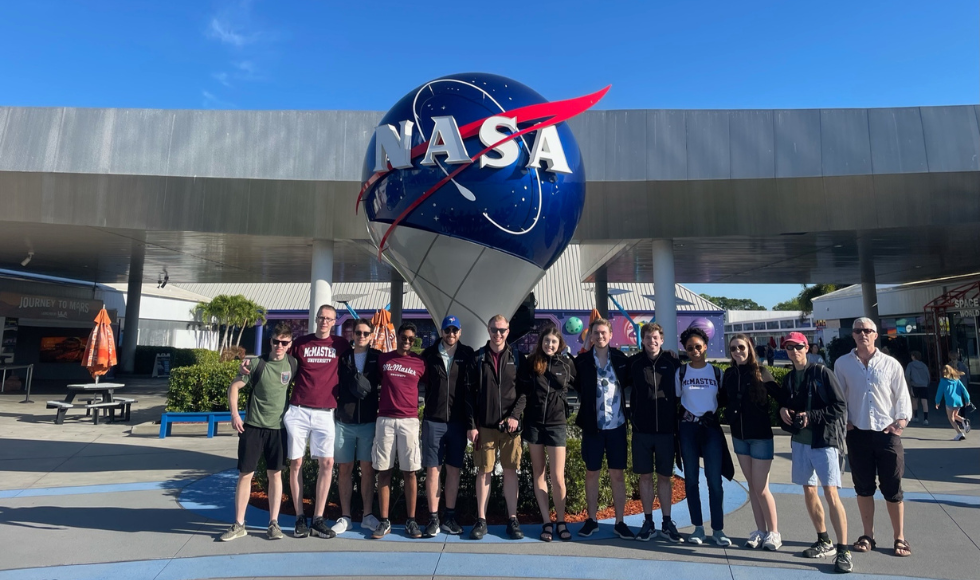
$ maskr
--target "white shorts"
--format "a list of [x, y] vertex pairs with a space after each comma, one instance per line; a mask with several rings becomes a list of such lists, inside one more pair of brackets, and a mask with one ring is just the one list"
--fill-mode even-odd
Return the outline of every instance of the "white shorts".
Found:
[[335, 441], [334, 410], [322, 410], [290, 405], [285, 414], [283, 420], [287, 435], [288, 459], [292, 460], [304, 457], [308, 442], [310, 449], [310, 453], [313, 458], [333, 458]]
[[417, 471], [421, 469], [421, 457], [419, 431], [420, 426], [418, 418], [400, 418], [378, 417], [376, 425], [375, 436], [372, 451], [372, 461], [374, 469], [378, 471], [386, 471], [394, 468], [396, 455], [400, 471]]

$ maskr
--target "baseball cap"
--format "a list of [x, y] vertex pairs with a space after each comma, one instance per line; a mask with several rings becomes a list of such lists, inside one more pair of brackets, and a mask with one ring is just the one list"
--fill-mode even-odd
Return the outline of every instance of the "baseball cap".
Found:
[[461, 325], [458, 318], [452, 315], [449, 315], [444, 318], [441, 326], [441, 330], [445, 330], [446, 328], [453, 327], [457, 328], [461, 330]]
[[808, 346], [808, 341], [804, 334], [797, 332], [791, 332], [781, 341], [781, 345], [784, 349], [787, 343], [793, 343], [800, 344]]

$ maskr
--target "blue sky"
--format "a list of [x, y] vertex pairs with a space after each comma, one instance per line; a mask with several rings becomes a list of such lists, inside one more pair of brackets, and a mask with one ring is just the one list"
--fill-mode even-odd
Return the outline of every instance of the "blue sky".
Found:
[[[0, 25], [0, 105], [165, 108], [305, 109], [388, 109], [397, 99], [422, 82], [452, 72], [479, 71], [502, 74], [528, 84], [549, 99], [570, 98], [613, 85], [600, 108], [789, 108], [905, 106], [977, 103], [980, 98], [980, 8], [976, 0], [791, 2], [770, 0], [646, 2], [503, 2], [497, 3], [348, 1], [120, 1], [58, 2], [5, 2]], [[797, 293], [800, 286], [693, 285], [697, 290], [734, 297], [751, 297], [768, 307]]]

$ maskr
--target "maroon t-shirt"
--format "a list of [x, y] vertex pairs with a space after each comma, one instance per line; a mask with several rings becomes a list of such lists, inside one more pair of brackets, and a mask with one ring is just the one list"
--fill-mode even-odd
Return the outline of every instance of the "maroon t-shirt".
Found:
[[289, 352], [299, 363], [290, 404], [317, 408], [332, 409], [337, 407], [339, 358], [352, 348], [343, 337], [331, 336], [320, 339], [313, 333], [294, 340]]
[[423, 378], [425, 371], [425, 362], [420, 355], [412, 353], [402, 356], [393, 351], [379, 355], [378, 363], [381, 371], [381, 383], [378, 416], [394, 418], [412, 418], [418, 416], [418, 384]]

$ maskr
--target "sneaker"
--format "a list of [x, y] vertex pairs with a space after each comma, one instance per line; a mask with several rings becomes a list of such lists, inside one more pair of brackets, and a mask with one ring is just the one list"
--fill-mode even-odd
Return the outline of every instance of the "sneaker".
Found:
[[278, 523], [275, 519], [269, 522], [267, 533], [267, 537], [271, 540], [275, 540], [282, 539], [284, 536]]
[[749, 536], [744, 545], [745, 548], [755, 549], [761, 547], [764, 539], [764, 535], [761, 531], [758, 530], [751, 532]]
[[[927, 419], [923, 421], [923, 425], [926, 426], [930, 425], [929, 424], [929, 422]], [[850, 561], [848, 556], [848, 558], [848, 564]]]
[[333, 532], [337, 535], [345, 533], [347, 530], [352, 528], [352, 522], [350, 518], [346, 516], [341, 516], [331, 528]]
[[408, 536], [412, 538], [422, 538], [422, 532], [416, 520], [413, 518], [407, 520], [405, 524], [405, 531]]
[[452, 535], [461, 535], [463, 531], [462, 527], [457, 523], [454, 517], [449, 517], [446, 521], [442, 522], [441, 527], [441, 531], [447, 534]]
[[311, 527], [310, 532], [313, 536], [328, 539], [334, 538], [336, 535], [334, 531], [328, 526], [326, 520], [322, 517], [314, 517]]
[[598, 527], [598, 523], [594, 519], [588, 518], [578, 532], [578, 535], [584, 537], [589, 537], [595, 532]]
[[683, 542], [683, 538], [679, 533], [674, 522], [672, 520], [668, 521], [663, 521], [659, 536], [674, 543], [679, 543]]
[[305, 538], [310, 535], [310, 531], [307, 525], [305, 516], [297, 516], [293, 534], [297, 538]]
[[[818, 540], [818, 541], [811, 545], [811, 547], [804, 550], [802, 554], [804, 558], [816, 558], [831, 557], [835, 556], [837, 552], [836, 549], [832, 543]], [[848, 561], [850, 559], [848, 555]]]
[[655, 526], [652, 520], [644, 520], [644, 521], [639, 532], [636, 536], [636, 540], [645, 542], [650, 540], [651, 537], [657, 534]]
[[961, 433], [959, 434], [957, 434], [953, 439], [953, 441], [962, 441], [966, 439], [966, 438], [965, 434]]
[[972, 429], [970, 422], [968, 419], [964, 419], [963, 423], [964, 425], [964, 433], [969, 433]]
[[732, 545], [732, 541], [728, 538], [722, 530], [714, 530], [712, 536], [712, 540], [718, 545], [722, 547], [727, 547]]
[[777, 551], [782, 545], [781, 538], [781, 534], [777, 532], [768, 532], [765, 536], [762, 546], [765, 550], [772, 551]]
[[360, 528], [369, 530], [373, 531], [376, 530], [380, 522], [373, 514], [368, 514], [363, 516], [360, 524]]
[[850, 573], [853, 569], [850, 551], [848, 550], [843, 550], [836, 553], [834, 569], [835, 573]]
[[247, 531], [244, 526], [244, 524], [240, 524], [236, 522], [226, 531], [220, 536], [220, 540], [224, 542], [231, 541], [243, 537], [247, 535]]
[[508, 523], [507, 528], [507, 533], [511, 540], [519, 540], [524, 538], [524, 535], [520, 527], [519, 521], [516, 517], [512, 517]]
[[386, 519], [379, 521], [378, 525], [372, 534], [372, 539], [381, 539], [391, 531], [391, 525], [389, 520]]
[[475, 540], [482, 540], [487, 532], [487, 522], [483, 519], [479, 519], [472, 529], [470, 535], [470, 539]]
[[636, 536], [624, 522], [620, 520], [614, 527], [614, 533], [618, 536], [623, 539], [630, 540], [634, 540]]
[[919, 418], [917, 417], [913, 417], [911, 421], [913, 423], [917, 423], [919, 422]]
[[688, 537], [687, 542], [692, 544], [699, 545], [703, 544], [705, 540], [705, 532], [703, 526], [696, 526], [694, 530]]
[[439, 534], [440, 526], [440, 522], [438, 517], [431, 517], [423, 533], [423, 537], [430, 538], [434, 537]]

